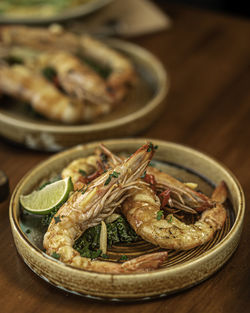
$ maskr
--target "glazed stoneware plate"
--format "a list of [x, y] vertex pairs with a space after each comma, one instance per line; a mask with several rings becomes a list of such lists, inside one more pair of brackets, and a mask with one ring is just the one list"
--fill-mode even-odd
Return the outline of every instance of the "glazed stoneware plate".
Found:
[[[45, 254], [42, 249], [42, 240], [44, 233], [40, 226], [40, 218], [29, 218], [21, 212], [19, 203], [20, 195], [29, 193], [46, 180], [60, 173], [63, 167], [76, 158], [90, 155], [98, 144], [97, 142], [77, 146], [71, 149], [53, 156], [33, 169], [20, 181], [12, 195], [10, 206], [10, 222], [16, 248], [26, 264], [40, 277], [57, 287], [79, 295], [101, 299], [120, 300], [150, 299], [179, 291], [195, 285], [205, 280], [222, 267], [225, 262], [231, 257], [239, 242], [242, 228], [244, 213], [244, 196], [240, 185], [232, 173], [222, 165], [208, 156], [190, 148], [173, 143], [156, 140], [149, 140], [159, 147], [153, 159], [154, 165], [176, 177], [184, 181], [197, 183], [200, 190], [210, 196], [214, 188], [222, 179], [226, 182], [229, 192], [226, 206], [227, 216], [224, 228], [217, 232], [211, 241], [203, 245], [187, 251], [177, 251], [169, 250], [169, 257], [160, 268], [151, 272], [132, 274], [101, 274], [75, 268], [65, 264]], [[142, 240], [131, 244], [113, 246], [108, 252], [114, 256], [120, 256], [125, 254], [130, 258], [151, 252], [157, 252], [159, 248]], [[116, 153], [131, 154], [140, 146], [145, 143], [145, 139], [120, 139], [118, 140], [109, 140], [104, 142], [106, 146]]]
[[140, 47], [130, 43], [118, 40], [112, 40], [110, 39], [105, 41], [112, 47], [127, 55], [134, 64], [138, 76], [138, 80], [136, 86], [130, 90], [126, 99], [121, 103], [109, 114], [100, 118], [89, 124], [68, 125], [64, 125], [49, 121], [37, 116], [32, 112], [27, 111], [27, 106], [22, 106], [17, 102], [1, 104], [0, 109], [0, 134], [10, 140], [33, 149], [52, 151], [56, 151], [71, 147], [80, 143], [111, 138], [127, 137], [141, 131], [150, 125], [156, 118], [163, 108], [165, 104], [164, 100], [169, 87], [169, 82], [167, 74], [163, 66], [151, 53]]
[[[11, 24], [9, 23], [41, 24], [45, 24], [55, 22], [61, 22], [66, 21], [69, 19], [75, 18], [87, 15], [109, 4], [112, 0], [86, 0], [78, 1], [78, 4], [70, 6], [68, 6], [61, 10], [46, 13], [41, 14], [41, 10], [37, 10], [37, 12], [34, 8], [30, 14], [27, 14], [27, 2], [26, 4], [26, 9], [24, 3], [24, 9], [19, 13], [12, 14], [12, 12], [8, 10], [8, 5], [6, 0], [5, 0], [6, 4], [6, 11], [3, 11], [0, 15], [0, 23]], [[46, 2], [49, 3], [49, 1]]]

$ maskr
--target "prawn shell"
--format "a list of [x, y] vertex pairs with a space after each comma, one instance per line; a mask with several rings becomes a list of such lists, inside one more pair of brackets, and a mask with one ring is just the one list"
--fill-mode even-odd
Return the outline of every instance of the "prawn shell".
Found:
[[[33, 237], [34, 228], [29, 234], [25, 233], [24, 221], [20, 211], [19, 202], [20, 195], [29, 192], [37, 186], [44, 178], [48, 178], [51, 172], [58, 172], [76, 157], [83, 157], [92, 154], [98, 143], [93, 143], [77, 147], [54, 156], [39, 165], [27, 174], [19, 183], [13, 193], [10, 205], [10, 221], [15, 244], [19, 253], [27, 265], [40, 277], [59, 288], [83, 296], [119, 301], [154, 298], [182, 290], [195, 285], [211, 276], [215, 272], [229, 259], [237, 247], [239, 242], [243, 224], [245, 205], [244, 195], [240, 184], [231, 172], [213, 159], [199, 152], [184, 146], [162, 141], [152, 140], [159, 147], [156, 154], [155, 159], [174, 163], [181, 165], [185, 163], [187, 167], [192, 168], [215, 183], [224, 180], [228, 187], [229, 198], [232, 204], [232, 212], [236, 216], [231, 218], [231, 224], [223, 239], [209, 246], [207, 250], [199, 250], [202, 254], [197, 254], [195, 249], [190, 256], [186, 250], [182, 255], [184, 259], [178, 264], [173, 264], [174, 259], [169, 252], [169, 261], [160, 269], [149, 273], [120, 275], [100, 274], [77, 269], [61, 263], [55, 259], [45, 255]], [[144, 139], [133, 139], [112, 140], [103, 142], [109, 149], [115, 153], [125, 152], [132, 153], [136, 148], [145, 143]], [[189, 260], [184, 258], [189, 256]]]

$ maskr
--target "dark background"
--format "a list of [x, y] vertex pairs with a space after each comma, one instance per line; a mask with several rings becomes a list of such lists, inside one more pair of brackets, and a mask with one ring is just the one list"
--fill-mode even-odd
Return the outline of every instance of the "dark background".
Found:
[[249, 2], [250, 1], [246, 0], [228, 1], [228, 0], [196, 0], [156, 0], [156, 2], [160, 4], [161, 3], [163, 4], [164, 2], [186, 4], [186, 5], [195, 6], [200, 8], [209, 9], [220, 12], [223, 12], [232, 15], [246, 18], [250, 18]]

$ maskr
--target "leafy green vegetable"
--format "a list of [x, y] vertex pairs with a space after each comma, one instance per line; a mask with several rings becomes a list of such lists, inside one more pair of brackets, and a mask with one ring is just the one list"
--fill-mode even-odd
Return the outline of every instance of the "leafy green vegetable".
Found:
[[[79, 252], [81, 256], [90, 258], [92, 259], [101, 256], [104, 258], [108, 257], [105, 254], [101, 255], [101, 250], [99, 249], [99, 245], [101, 226], [97, 225], [86, 230], [81, 237], [76, 240], [73, 247]], [[137, 241], [139, 238], [137, 234], [134, 231], [127, 222], [124, 217], [120, 217], [112, 223], [107, 224], [107, 231], [108, 245], [109, 247], [114, 244], [121, 243], [125, 243]]]

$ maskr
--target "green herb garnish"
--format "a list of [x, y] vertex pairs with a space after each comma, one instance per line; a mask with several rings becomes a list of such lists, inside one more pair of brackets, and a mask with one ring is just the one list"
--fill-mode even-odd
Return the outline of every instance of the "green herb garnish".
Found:
[[60, 215], [58, 216], [54, 216], [55, 224], [59, 223], [60, 221], [61, 223]]
[[85, 189], [84, 186], [82, 190], [81, 188], [81, 193], [83, 194], [87, 191], [88, 187], [86, 185]]
[[57, 73], [54, 68], [50, 67], [46, 67], [42, 69], [42, 73], [45, 78], [50, 81], [54, 81], [52, 80], [56, 77]]
[[83, 176], [87, 176], [87, 175], [86, 171], [85, 171], [81, 169], [79, 169], [78, 172]]
[[109, 176], [105, 182], [104, 184], [105, 186], [109, 184], [112, 178], [112, 177], [119, 178], [117, 177], [121, 174], [119, 172], [113, 171], [113, 173], [109, 174]]
[[32, 230], [28, 229], [25, 231], [27, 234], [31, 233], [31, 231]]
[[153, 148], [153, 144], [150, 142], [148, 147], [147, 152], [151, 152]]
[[142, 174], [141, 179], [145, 178], [146, 174], [146, 171], [144, 171], [143, 176]]
[[169, 222], [167, 223], [171, 223], [173, 218], [172, 214], [167, 221]]
[[128, 260], [128, 257], [126, 255], [122, 255], [120, 258], [120, 260]]
[[157, 218], [157, 220], [161, 220], [164, 214], [163, 210], [161, 210], [157, 212], [156, 220]]
[[52, 257], [56, 259], [60, 259], [60, 254], [56, 253], [57, 252], [53, 252], [51, 255]]
[[107, 179], [104, 184], [105, 186], [109, 184], [112, 178], [112, 174], [111, 173]]

